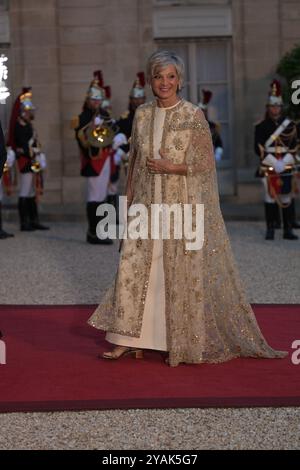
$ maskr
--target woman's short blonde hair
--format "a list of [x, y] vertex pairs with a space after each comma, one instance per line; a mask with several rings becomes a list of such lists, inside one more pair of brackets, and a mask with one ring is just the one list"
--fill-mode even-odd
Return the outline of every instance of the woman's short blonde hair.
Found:
[[182, 59], [174, 52], [164, 50], [154, 52], [149, 58], [147, 65], [147, 77], [148, 83], [150, 83], [155, 74], [160, 70], [165, 67], [172, 64], [175, 68], [178, 76], [179, 82], [179, 92], [183, 88], [184, 82], [184, 63]]

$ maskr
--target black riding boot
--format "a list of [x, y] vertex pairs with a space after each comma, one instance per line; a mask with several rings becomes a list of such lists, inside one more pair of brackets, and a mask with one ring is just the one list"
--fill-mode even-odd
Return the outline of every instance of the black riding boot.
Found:
[[49, 230], [49, 227], [41, 224], [40, 225], [38, 211], [36, 200], [35, 197], [30, 197], [32, 198], [28, 198], [29, 204], [29, 212], [30, 222], [34, 230]]
[[285, 239], [292, 240], [297, 240], [298, 236], [294, 234], [292, 230], [293, 226], [293, 209], [291, 205], [282, 209], [284, 230], [283, 235], [284, 240]]
[[277, 204], [275, 203], [265, 203], [265, 216], [267, 228], [265, 239], [268, 240], [274, 240], [274, 228], [276, 220], [276, 216]]
[[295, 203], [295, 199], [293, 198], [290, 206], [291, 208], [292, 227], [292, 228], [297, 229], [299, 229], [300, 228], [300, 224], [297, 221], [296, 212]]
[[0, 201], [0, 239], [5, 239], [10, 237], [14, 237], [14, 235], [7, 232], [2, 229], [2, 204]]
[[279, 204], [274, 204], [274, 209], [273, 207], [274, 213], [274, 228], [276, 229], [280, 229], [281, 227], [281, 216], [280, 209], [278, 205]]
[[112, 240], [108, 238], [104, 239], [101, 239], [97, 237], [97, 235], [96, 230], [98, 222], [105, 216], [100, 216], [100, 217], [96, 215], [96, 211], [101, 202], [88, 202], [86, 208], [87, 212], [88, 224], [88, 229], [86, 241], [91, 244], [101, 244], [101, 245], [105, 244], [106, 245], [111, 244], [114, 242]]
[[30, 209], [29, 204], [30, 206], [29, 198], [21, 197], [20, 197], [18, 201], [18, 207], [20, 222], [20, 230], [23, 231], [33, 231], [34, 229], [32, 225], [31, 226], [29, 211]]

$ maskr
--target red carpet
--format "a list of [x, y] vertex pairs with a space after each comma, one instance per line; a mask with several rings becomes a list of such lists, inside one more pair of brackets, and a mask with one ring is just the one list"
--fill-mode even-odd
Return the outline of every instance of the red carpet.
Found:
[[118, 361], [107, 361], [96, 358], [97, 354], [108, 348], [101, 333], [85, 324], [93, 310], [94, 306], [0, 306], [0, 323], [7, 349], [7, 365], [0, 365], [0, 411], [38, 411], [124, 408], [213, 407], [276, 406], [300, 406], [300, 366], [292, 365], [291, 358], [293, 341], [300, 338], [300, 305], [256, 305], [254, 308], [261, 328], [269, 343], [275, 348], [288, 351], [289, 357], [279, 360], [257, 359], [236, 359], [226, 363], [214, 365], [181, 365], [175, 369], [166, 366], [159, 352], [146, 351], [144, 360], [136, 360], [131, 357], [125, 357]]

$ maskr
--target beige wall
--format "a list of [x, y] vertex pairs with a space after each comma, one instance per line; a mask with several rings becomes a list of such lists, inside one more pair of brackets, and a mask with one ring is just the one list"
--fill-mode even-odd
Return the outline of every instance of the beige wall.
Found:
[[46, 202], [74, 202], [81, 201], [84, 181], [79, 175], [79, 162], [78, 151], [73, 132], [70, 128], [70, 119], [80, 112], [86, 91], [94, 70], [102, 69], [106, 84], [112, 87], [114, 112], [117, 116], [127, 108], [128, 94], [137, 72], [144, 69], [145, 59], [154, 48], [152, 37], [152, 2], [145, 0], [61, 0], [57, 1], [53, 0], [10, 0], [11, 50], [13, 77], [13, 95], [17, 94], [22, 86], [29, 85], [33, 86], [34, 102], [37, 106], [36, 119], [36, 126], [48, 156], [49, 164], [45, 198]]
[[62, 104], [60, 98], [61, 91], [60, 82], [59, 51], [59, 32], [57, 26], [57, 12], [55, 0], [48, 0], [41, 2], [34, 0], [11, 0], [10, 6], [11, 56], [12, 60], [13, 96], [17, 95], [23, 86], [33, 86], [34, 102], [37, 108], [36, 117], [36, 125], [40, 139], [45, 147], [49, 162], [46, 197], [49, 202], [60, 202], [62, 198], [62, 170], [63, 166], [62, 151], [61, 126]]
[[[48, 156], [49, 168], [45, 202], [76, 202], [82, 200], [83, 180], [79, 175], [79, 159], [73, 132], [69, 126], [71, 117], [80, 112], [86, 90], [95, 69], [102, 69], [106, 83], [112, 87], [114, 112], [118, 116], [127, 106], [128, 93], [137, 71], [144, 69], [146, 57], [155, 49], [152, 30], [153, 1], [147, 0], [10, 0], [10, 26], [12, 91], [15, 96], [23, 85], [32, 85], [37, 112], [36, 126]], [[300, 2], [296, 0], [232, 0], [233, 28], [233, 87], [235, 124], [234, 139], [237, 167], [254, 166], [256, 162], [253, 153], [253, 123], [263, 115], [264, 106], [270, 83], [280, 56], [300, 40]], [[186, 5], [217, 4], [228, 4], [230, 0], [186, 0]]]
[[[102, 69], [105, 83], [112, 87], [112, 104], [116, 117], [127, 108], [128, 94], [134, 80], [136, 72], [143, 69], [145, 64], [145, 57], [153, 49], [151, 25], [151, 2], [136, 0], [89, 0], [84, 2], [71, 0], [60, 0], [58, 14], [60, 41], [60, 49], [61, 89], [63, 110], [64, 178], [78, 179], [78, 152], [74, 137], [74, 132], [70, 129], [69, 122], [72, 115], [76, 115], [80, 111], [89, 81], [95, 69]], [[70, 195], [65, 192], [63, 200], [68, 200]]]

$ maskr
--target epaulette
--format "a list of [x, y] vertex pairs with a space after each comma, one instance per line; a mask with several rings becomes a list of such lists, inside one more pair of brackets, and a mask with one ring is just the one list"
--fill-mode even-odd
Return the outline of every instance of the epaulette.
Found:
[[71, 120], [70, 125], [71, 129], [75, 129], [78, 128], [79, 124], [79, 116], [74, 116]]
[[127, 119], [129, 115], [129, 110], [125, 111], [122, 115], [121, 113], [120, 119]]

